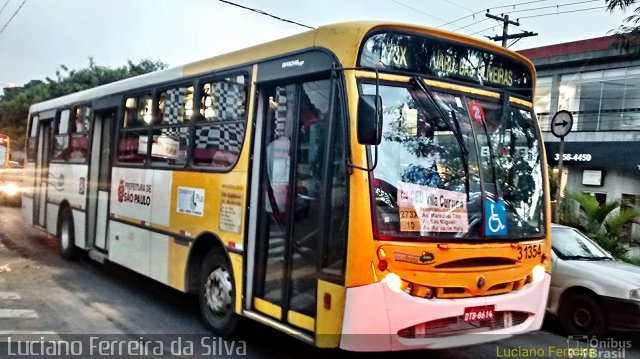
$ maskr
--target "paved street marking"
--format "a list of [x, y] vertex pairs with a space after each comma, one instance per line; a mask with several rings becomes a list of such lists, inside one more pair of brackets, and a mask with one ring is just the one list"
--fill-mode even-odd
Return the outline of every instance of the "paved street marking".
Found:
[[0, 318], [37, 318], [39, 317], [37, 313], [33, 310], [21, 309], [0, 309]]
[[0, 335], [54, 335], [58, 334], [54, 331], [39, 331], [19, 330], [13, 330], [15, 331], [9, 330], [2, 330], [4, 331], [0, 331]]
[[0, 291], [0, 300], [14, 300], [21, 299], [20, 295], [14, 292], [4, 292]]

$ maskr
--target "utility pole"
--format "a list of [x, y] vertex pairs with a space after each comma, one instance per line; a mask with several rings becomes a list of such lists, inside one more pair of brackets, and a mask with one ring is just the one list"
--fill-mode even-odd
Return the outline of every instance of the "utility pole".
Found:
[[509, 20], [509, 15], [498, 16], [491, 14], [488, 12], [484, 15], [487, 17], [498, 21], [503, 22], [503, 32], [502, 36], [487, 37], [494, 41], [502, 41], [502, 46], [507, 48], [507, 40], [512, 39], [519, 39], [525, 37], [533, 36], [537, 36], [539, 34], [528, 31], [524, 31], [520, 33], [516, 34], [508, 35], [508, 25], [520, 26], [518, 21]]

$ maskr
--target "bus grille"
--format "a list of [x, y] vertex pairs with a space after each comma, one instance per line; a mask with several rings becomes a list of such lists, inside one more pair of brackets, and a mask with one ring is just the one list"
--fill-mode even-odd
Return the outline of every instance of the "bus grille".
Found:
[[494, 312], [494, 319], [469, 323], [464, 321], [463, 316], [451, 317], [422, 323], [402, 329], [398, 332], [398, 336], [409, 339], [424, 338], [443, 337], [480, 332], [484, 332], [512, 327], [523, 323], [529, 318], [529, 313], [525, 312], [511, 311]]

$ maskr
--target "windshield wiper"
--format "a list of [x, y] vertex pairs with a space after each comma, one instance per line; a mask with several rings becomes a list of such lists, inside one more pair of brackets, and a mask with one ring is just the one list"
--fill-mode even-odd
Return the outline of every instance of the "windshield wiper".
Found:
[[599, 256], [601, 257], [592, 257], [591, 261], [592, 260], [613, 260], [612, 258], [604, 256]]
[[579, 255], [565, 255], [561, 257], [563, 258], [561, 259], [570, 260], [590, 260], [599, 259], [599, 257], [595, 257]]
[[[458, 121], [454, 111], [452, 110], [450, 114], [456, 128], [455, 131], [448, 122], [448, 127], [454, 134], [454, 136], [459, 144], [463, 155], [462, 158], [465, 171], [468, 172], [468, 168], [467, 159], [468, 151], [464, 143]], [[412, 81], [420, 90], [427, 95], [432, 102], [442, 118], [446, 123], [445, 119], [448, 118], [444, 112], [437, 102], [429, 89], [419, 77], [413, 76]]]

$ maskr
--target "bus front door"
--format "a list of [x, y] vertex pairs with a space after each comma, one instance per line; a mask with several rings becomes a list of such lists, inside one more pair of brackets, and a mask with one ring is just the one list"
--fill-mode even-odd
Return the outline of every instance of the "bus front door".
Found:
[[[333, 206], [335, 202], [344, 209], [345, 199], [335, 200], [333, 188], [338, 188], [335, 177], [329, 169], [335, 161], [331, 154], [342, 151], [343, 146], [329, 145], [328, 134], [332, 93], [332, 80], [322, 80], [261, 88], [260, 93], [260, 117], [264, 126], [262, 140], [259, 145], [261, 156], [259, 191], [256, 197], [258, 202], [254, 279], [252, 309], [262, 313], [312, 336], [316, 331], [318, 319], [322, 319], [317, 312], [319, 293], [323, 296], [326, 281], [323, 277], [327, 260], [326, 252], [327, 240], [334, 222], [332, 213], [337, 214], [339, 220], [345, 221], [346, 214]], [[344, 253], [344, 235], [340, 243], [332, 246], [333, 251]], [[336, 265], [343, 269], [343, 262]], [[334, 257], [344, 258], [343, 254]], [[341, 158], [339, 164], [345, 164]]]
[[113, 128], [113, 122], [115, 118], [115, 110], [96, 110], [94, 114], [94, 124], [88, 186], [87, 207], [87, 220], [88, 246], [91, 248], [96, 248], [103, 251], [108, 251], [106, 238], [107, 234], [108, 212], [110, 188], [111, 162], [111, 152]]
[[34, 183], [34, 224], [42, 227], [46, 227], [47, 190], [49, 173], [49, 165], [51, 154], [51, 143], [53, 118], [49, 119], [44, 118], [40, 120], [38, 130], [38, 142]]

